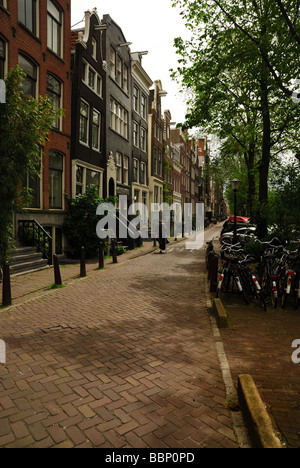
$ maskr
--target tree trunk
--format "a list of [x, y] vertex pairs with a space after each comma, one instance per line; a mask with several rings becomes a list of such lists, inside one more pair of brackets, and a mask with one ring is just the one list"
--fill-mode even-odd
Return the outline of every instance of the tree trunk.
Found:
[[263, 237], [267, 235], [267, 231], [268, 221], [267, 217], [268, 207], [268, 180], [271, 151], [270, 152], [271, 145], [271, 125], [269, 105], [268, 73], [266, 66], [262, 61], [261, 78], [261, 106], [263, 125], [262, 150], [261, 155], [261, 162], [259, 168], [259, 206], [257, 215], [258, 219], [257, 218], [258, 232], [260, 237]]
[[245, 154], [245, 158], [247, 166], [248, 184], [248, 192], [247, 197], [248, 213], [249, 215], [251, 220], [253, 221], [255, 217], [254, 208], [255, 193], [256, 189], [255, 172], [254, 163], [255, 165], [255, 155], [254, 144], [252, 144], [249, 149], [248, 154]]

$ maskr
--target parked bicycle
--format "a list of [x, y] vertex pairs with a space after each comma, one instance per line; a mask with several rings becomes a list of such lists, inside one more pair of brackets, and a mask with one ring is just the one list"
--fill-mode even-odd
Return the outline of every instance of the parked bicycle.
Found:
[[[284, 309], [289, 299], [293, 302], [293, 307], [297, 310], [300, 304], [300, 246], [295, 251], [291, 251], [284, 249], [281, 257], [277, 263], [277, 270], [279, 278], [279, 287], [281, 298], [281, 307]], [[299, 244], [299, 241], [296, 242]]]
[[223, 244], [221, 248], [221, 258], [224, 260], [217, 287], [216, 297], [219, 297], [221, 291], [229, 291], [230, 287], [232, 291], [237, 290], [242, 297], [246, 304], [249, 304], [250, 300], [255, 297], [259, 300], [261, 306], [266, 310], [266, 302], [259, 282], [256, 274], [250, 269], [250, 264], [254, 262], [254, 258], [246, 254], [240, 243], [232, 245]]
[[274, 238], [270, 241], [263, 242], [258, 239], [254, 240], [265, 248], [260, 258], [259, 273], [259, 278], [262, 288], [264, 294], [267, 299], [269, 296], [273, 307], [277, 309], [278, 301], [279, 282], [278, 269], [278, 253], [282, 251], [283, 247], [280, 242], [277, 238]]

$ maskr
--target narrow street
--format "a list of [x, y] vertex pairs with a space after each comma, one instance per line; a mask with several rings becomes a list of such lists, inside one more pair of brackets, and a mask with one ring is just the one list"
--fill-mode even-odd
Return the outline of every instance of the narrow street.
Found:
[[[40, 293], [0, 313], [0, 338], [5, 341], [7, 349], [6, 365], [0, 365], [0, 447], [85, 447], [130, 448], [239, 448], [230, 412], [226, 405], [226, 393], [212, 329], [205, 287], [204, 249], [192, 251], [184, 249], [184, 242], [168, 245], [168, 251], [162, 255], [155, 251], [104, 270], [92, 270], [85, 279], [78, 279], [64, 288]], [[212, 238], [218, 231], [218, 227], [212, 227], [207, 234]]]

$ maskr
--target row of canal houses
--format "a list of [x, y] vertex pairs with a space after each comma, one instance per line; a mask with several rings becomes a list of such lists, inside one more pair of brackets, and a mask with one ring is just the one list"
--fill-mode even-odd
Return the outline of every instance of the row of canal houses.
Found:
[[147, 206], [150, 214], [153, 202], [158, 210], [161, 203], [177, 204], [183, 207], [185, 202], [192, 204], [194, 212], [197, 201], [204, 201], [207, 217], [211, 216], [214, 202], [221, 215], [220, 200], [214, 200], [212, 183], [208, 173], [209, 150], [207, 138], [192, 139], [173, 123], [170, 110], [163, 110], [163, 99], [166, 94], [160, 79], [153, 81], [143, 67], [142, 60], [147, 51], [132, 52], [120, 26], [107, 14], [101, 20], [96, 10], [86, 11], [82, 27], [71, 29], [71, 0], [0, 0], [0, 79], [4, 78], [9, 69], [19, 64], [26, 73], [24, 84], [25, 92], [35, 97], [46, 94], [52, 98], [55, 107], [64, 109], [64, 116], [55, 120], [48, 142], [42, 150], [42, 162], [39, 176], [33, 177], [24, 174], [24, 184], [30, 187], [34, 196], [31, 205], [15, 216], [14, 226], [16, 237], [21, 220], [36, 220], [53, 238], [53, 253], [63, 254], [65, 243], [62, 227], [68, 204], [67, 198], [82, 194], [90, 184], [97, 185], [100, 197], [127, 195], [128, 205], [139, 202]]

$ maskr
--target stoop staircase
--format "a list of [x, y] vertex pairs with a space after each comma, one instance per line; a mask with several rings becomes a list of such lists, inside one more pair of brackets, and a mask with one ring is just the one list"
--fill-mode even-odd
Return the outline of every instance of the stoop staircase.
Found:
[[38, 252], [36, 247], [17, 247], [12, 255], [10, 262], [10, 272], [11, 276], [15, 276], [31, 272], [38, 271], [49, 268], [48, 260], [44, 258], [42, 253]]

